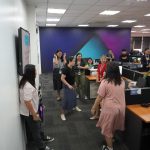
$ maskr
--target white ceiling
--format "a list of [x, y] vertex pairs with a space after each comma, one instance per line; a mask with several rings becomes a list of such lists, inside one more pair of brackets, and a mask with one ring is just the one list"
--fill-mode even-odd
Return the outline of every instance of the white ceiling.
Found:
[[[80, 24], [89, 24], [90, 27], [105, 27], [110, 24], [116, 24], [120, 26], [118, 27], [131, 27], [135, 25], [146, 25], [145, 29], [150, 29], [150, 17], [146, 17], [143, 15], [150, 13], [150, 0], [97, 0], [26, 0], [24, 1], [28, 4], [26, 5], [31, 5], [36, 7], [36, 19], [38, 26], [44, 26], [48, 23], [52, 23], [54, 22], [46, 22], [46, 17], [60, 18], [60, 22], [56, 22], [58, 28], [59, 27], [75, 27]], [[49, 8], [66, 9], [66, 10], [65, 14], [48, 14], [47, 12], [47, 8]], [[100, 11], [101, 12], [105, 10], [118, 10], [121, 12], [117, 14], [112, 16], [107, 16], [99, 15]], [[133, 19], [138, 21], [135, 23], [129, 24], [121, 23], [121, 21], [126, 20], [130, 20], [128, 19]], [[140, 32], [142, 28], [132, 28], [132, 30]]]

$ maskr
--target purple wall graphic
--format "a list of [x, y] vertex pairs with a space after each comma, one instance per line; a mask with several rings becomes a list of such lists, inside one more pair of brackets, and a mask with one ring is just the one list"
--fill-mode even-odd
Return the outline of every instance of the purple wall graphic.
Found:
[[62, 27], [60, 28], [40, 27], [40, 42], [41, 56], [41, 60], [42, 72], [45, 73], [51, 72], [53, 67], [52, 65], [52, 61], [54, 53], [55, 53], [58, 48], [62, 49], [63, 52], [66, 52], [67, 56], [73, 56], [77, 54], [77, 52], [81, 52], [84, 58], [88, 57], [92, 57], [94, 59], [100, 58], [100, 56], [107, 53], [109, 49], [112, 49], [115, 55], [116, 59], [118, 59], [121, 51], [125, 47], [128, 51], [130, 48], [130, 43], [131, 29], [129, 28], [80, 28]]

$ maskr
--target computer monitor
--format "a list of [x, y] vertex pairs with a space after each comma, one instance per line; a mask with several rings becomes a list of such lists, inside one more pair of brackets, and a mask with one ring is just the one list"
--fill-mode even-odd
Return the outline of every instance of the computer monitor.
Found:
[[29, 64], [30, 62], [30, 35], [29, 31], [26, 30], [21, 27], [18, 29], [18, 38], [19, 42], [18, 53], [18, 65], [17, 63], [18, 67], [18, 73], [21, 75], [25, 74], [24, 73], [24, 69], [25, 65]]
[[100, 59], [95, 59], [94, 62], [94, 64], [99, 64], [100, 63]]
[[139, 77], [143, 77], [143, 74], [139, 73], [141, 72], [136, 72], [135, 70], [134, 79], [132, 80], [137, 81], [138, 81]]
[[141, 88], [141, 94], [133, 95], [131, 93], [131, 89], [126, 89], [125, 91], [125, 95], [126, 105], [136, 104], [149, 103], [150, 103], [149, 95], [150, 91], [150, 88]]
[[124, 68], [123, 66], [122, 71], [122, 76], [123, 76], [131, 80], [134, 80], [134, 74], [135, 72], [134, 71], [127, 68]]

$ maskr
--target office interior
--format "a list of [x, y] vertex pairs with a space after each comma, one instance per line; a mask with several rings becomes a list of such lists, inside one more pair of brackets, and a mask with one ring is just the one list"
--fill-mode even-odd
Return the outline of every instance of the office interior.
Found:
[[[21, 27], [29, 31], [30, 35], [30, 63], [36, 65], [37, 74], [36, 85], [39, 85], [39, 75], [46, 74], [52, 72], [52, 57], [57, 48], [60, 48], [69, 55], [74, 55], [78, 52], [83, 53], [83, 57], [86, 58], [90, 55], [95, 61], [100, 58], [100, 56], [107, 53], [109, 49], [112, 49], [115, 55], [117, 62], [122, 49], [127, 49], [129, 54], [132, 49], [136, 53], [137, 51], [142, 52], [146, 48], [150, 48], [150, 24], [149, 20], [150, 14], [149, 7], [150, 9], [150, 0], [67, 0], [7, 0], [3, 1], [0, 1], [0, 29], [1, 33], [0, 40], [1, 41], [0, 48], [0, 67], [1, 71], [0, 86], [0, 117], [1, 121], [0, 126], [0, 150], [26, 150], [26, 141], [19, 113], [19, 101], [18, 84], [20, 77], [17, 71], [17, 46], [18, 28]], [[148, 103], [150, 102], [149, 95], [150, 77], [141, 69], [142, 67], [140, 63], [142, 57], [138, 55], [133, 55], [130, 62], [123, 64], [122, 71], [124, 77], [132, 81], [137, 81], [138, 78], [147, 75], [145, 87], [142, 85], [132, 90], [126, 89], [126, 94], [128, 109], [127, 113], [128, 119], [127, 126], [128, 132], [126, 132], [125, 137], [130, 137], [130, 140], [126, 139], [127, 146], [132, 150], [142, 150], [144, 146], [148, 144], [147, 140], [149, 137], [150, 126], [149, 128], [149, 121], [144, 118], [140, 119], [135, 116], [136, 113], [130, 105]], [[48, 8], [57, 8], [66, 9], [65, 14], [52, 14], [47, 12]], [[105, 10], [115, 10], [117, 14], [110, 16], [100, 15]], [[131, 138], [133, 127], [137, 127], [138, 135], [136, 141]], [[92, 79], [89, 84], [89, 86], [93, 85], [94, 80]], [[50, 21], [49, 18], [57, 19], [54, 22]], [[150, 114], [150, 110], [147, 109], [146, 113]], [[134, 133], [136, 137], [136, 128]], [[129, 124], [132, 124], [131, 129]], [[72, 45], [67, 43], [69, 41]]]

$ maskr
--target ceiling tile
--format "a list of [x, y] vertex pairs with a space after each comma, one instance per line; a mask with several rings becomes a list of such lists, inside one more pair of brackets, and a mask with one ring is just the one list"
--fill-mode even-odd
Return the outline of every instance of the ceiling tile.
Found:
[[48, 3], [48, 7], [50, 8], [61, 9], [67, 9], [68, 8], [70, 4], [66, 3], [65, 4], [63, 3]]
[[[138, 2], [135, 0], [24, 0], [27, 4], [28, 5], [36, 6], [36, 10], [37, 22], [39, 25], [44, 26], [46, 22], [46, 17], [54, 17], [61, 18], [61, 20], [56, 24], [59, 26], [77, 26], [78, 24], [85, 23], [90, 23], [90, 26], [105, 26], [109, 23], [114, 23], [118, 24], [122, 27], [132, 26], [136, 24], [144, 24], [148, 27], [150, 28], [150, 23], [149, 19], [150, 17], [144, 17], [144, 15], [150, 13], [150, 0], [147, 1], [149, 2]], [[67, 9], [65, 13], [66, 14], [47, 14], [47, 9], [48, 7], [57, 8]], [[103, 16], [98, 14], [106, 9], [111, 10], [118, 10], [121, 12], [116, 15], [112, 16]], [[126, 20], [128, 19], [136, 19], [138, 23], [130, 24], [125, 24], [121, 23], [122, 20]]]
[[75, 0], [48, 0], [49, 5], [51, 3], [58, 3], [59, 4], [60, 3], [69, 4], [73, 2]]
[[74, 0], [73, 3], [74, 4], [83, 4], [87, 5], [88, 4], [89, 5], [94, 4], [98, 1], [100, 0]]

